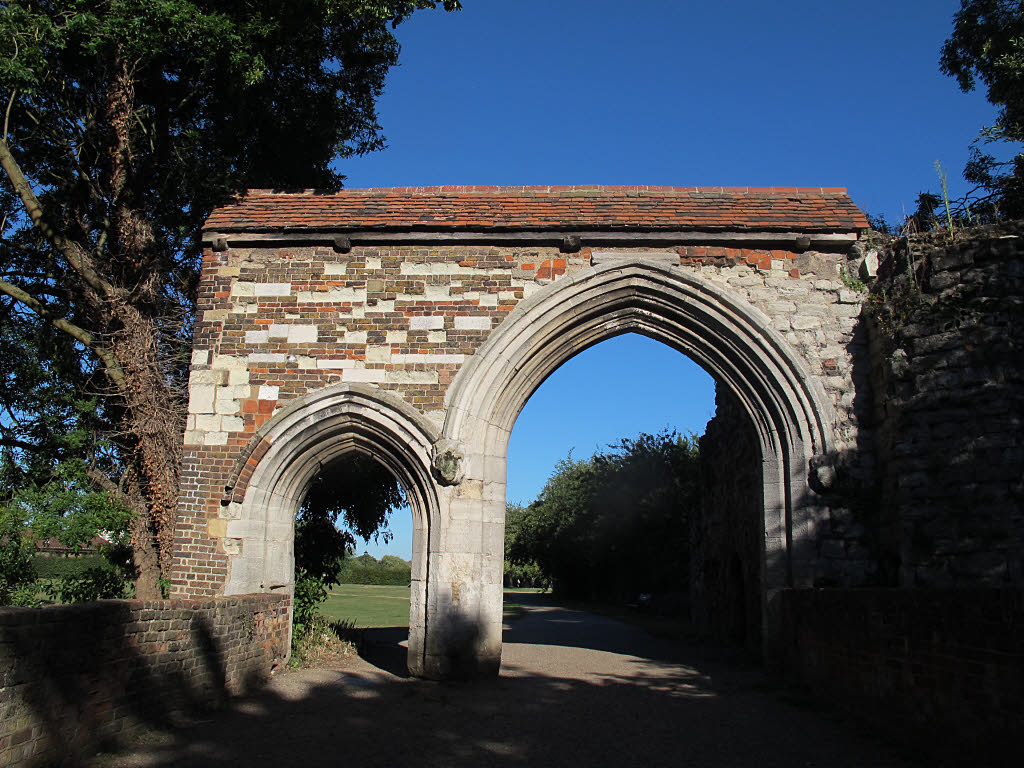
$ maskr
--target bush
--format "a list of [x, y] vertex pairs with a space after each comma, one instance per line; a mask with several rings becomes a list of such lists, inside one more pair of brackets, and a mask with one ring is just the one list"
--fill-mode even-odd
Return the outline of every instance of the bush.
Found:
[[368, 554], [355, 558], [346, 558], [343, 563], [339, 575], [339, 583], [348, 584], [406, 586], [411, 582], [411, 564], [395, 556], [385, 555], [380, 562]]
[[34, 545], [25, 533], [24, 528], [10, 510], [0, 510], [0, 605], [9, 605], [30, 606], [39, 604], [35, 597], [37, 576], [33, 565]]
[[107, 564], [91, 567], [81, 573], [57, 577], [43, 588], [50, 598], [62, 603], [88, 602], [106, 599], [129, 599], [135, 597], [134, 583], [125, 577], [125, 573]]
[[41, 579], [52, 579], [81, 576], [90, 570], [96, 568], [109, 567], [109, 563], [100, 555], [65, 556], [61, 555], [43, 555], [37, 554], [33, 559], [33, 564], [37, 577]]

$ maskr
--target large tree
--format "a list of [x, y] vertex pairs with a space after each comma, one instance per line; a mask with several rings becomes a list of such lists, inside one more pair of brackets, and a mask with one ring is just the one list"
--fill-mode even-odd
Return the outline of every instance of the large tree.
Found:
[[955, 78], [963, 91], [967, 92], [982, 84], [986, 97], [998, 110], [995, 124], [984, 128], [972, 149], [971, 158], [965, 170], [965, 178], [986, 190], [1002, 216], [1015, 218], [1024, 216], [1024, 154], [1017, 150], [1010, 160], [1000, 160], [979, 147], [994, 142], [1016, 144], [1024, 143], [1024, 0], [961, 0], [961, 7], [954, 17], [954, 31], [944, 45], [940, 62], [942, 71]]
[[[87, 461], [89, 477], [133, 510], [132, 539], [140, 598], [157, 595], [157, 578], [170, 562], [184, 416], [182, 383], [198, 254], [197, 231], [209, 211], [246, 187], [339, 187], [343, 178], [332, 167], [333, 161], [383, 146], [374, 106], [399, 49], [391, 29], [418, 8], [458, 8], [458, 0], [250, 0], [14, 0], [0, 5], [0, 142], [2, 242], [0, 249], [0, 321], [33, 329], [37, 341], [22, 346], [22, 354], [54, 354], [49, 370], [67, 369], [66, 383], [99, 398], [89, 417], [106, 426], [116, 461]], [[32, 410], [21, 401], [0, 418], [6, 459], [18, 464], [49, 445], [18, 429], [19, 418]], [[53, 331], [70, 340], [70, 351], [53, 342]]]

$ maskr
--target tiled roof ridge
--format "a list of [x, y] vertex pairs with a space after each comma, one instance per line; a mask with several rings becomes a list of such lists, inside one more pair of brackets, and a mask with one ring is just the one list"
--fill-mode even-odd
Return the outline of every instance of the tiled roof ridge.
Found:
[[329, 192], [313, 188], [303, 189], [279, 189], [255, 188], [247, 190], [243, 196], [315, 195], [319, 196], [370, 195], [392, 194], [401, 195], [501, 194], [508, 195], [536, 193], [551, 194], [582, 192], [678, 194], [721, 194], [740, 195], [751, 194], [848, 195], [846, 187], [775, 186], [670, 186], [648, 185], [595, 185], [536, 185], [514, 186], [461, 185], [396, 187], [347, 188]]

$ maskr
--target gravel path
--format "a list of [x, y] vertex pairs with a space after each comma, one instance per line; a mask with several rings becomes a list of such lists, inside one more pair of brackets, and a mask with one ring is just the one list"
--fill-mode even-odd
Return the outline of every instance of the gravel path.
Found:
[[[261, 765], [282, 766], [572, 766], [652, 766], [792, 768], [905, 768], [909, 765], [893, 756], [888, 748], [834, 715], [823, 714], [807, 703], [788, 699], [755, 668], [708, 658], [707, 654], [659, 640], [631, 626], [603, 617], [538, 602], [506, 629], [502, 673], [499, 679], [472, 683], [434, 683], [404, 678], [356, 658], [341, 668], [295, 671], [276, 677], [264, 691], [203, 722], [151, 739], [136, 750], [96, 760], [96, 767]], [[377, 663], [385, 667], [396, 664], [394, 637], [378, 636]]]

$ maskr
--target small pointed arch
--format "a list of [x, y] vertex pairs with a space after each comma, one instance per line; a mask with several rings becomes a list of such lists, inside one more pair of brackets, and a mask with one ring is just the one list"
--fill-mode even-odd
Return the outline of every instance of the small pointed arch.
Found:
[[256, 447], [247, 463], [247, 480], [227, 505], [227, 540], [233, 543], [225, 595], [275, 590], [290, 590], [294, 583], [294, 519], [311, 483], [324, 467], [351, 452], [366, 454], [386, 466], [405, 491], [413, 516], [413, 543], [409, 654], [410, 670], [421, 667], [425, 626], [422, 606], [426, 604], [429, 538], [437, 517], [438, 501], [430, 473], [431, 449], [440, 436], [436, 427], [412, 406], [393, 394], [363, 384], [339, 384], [315, 391], [290, 403], [261, 428], [250, 444]]

